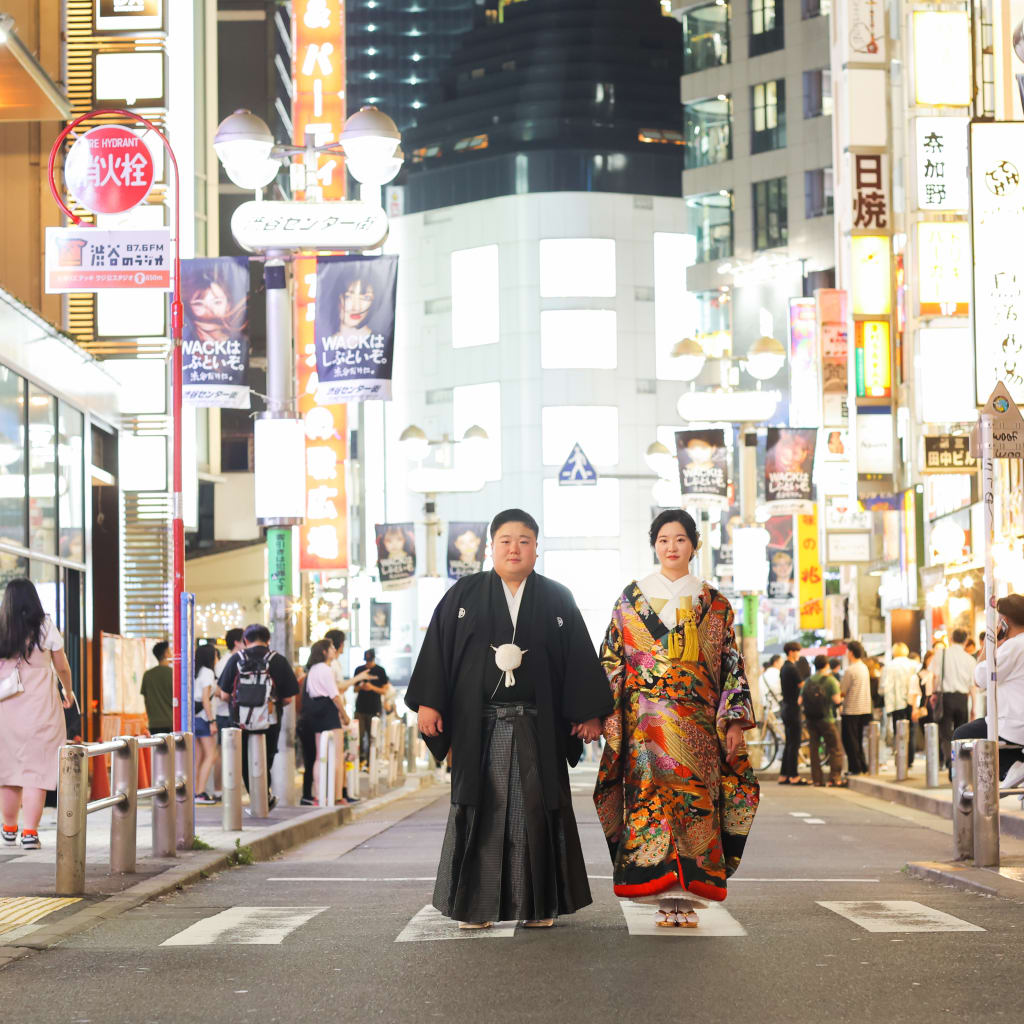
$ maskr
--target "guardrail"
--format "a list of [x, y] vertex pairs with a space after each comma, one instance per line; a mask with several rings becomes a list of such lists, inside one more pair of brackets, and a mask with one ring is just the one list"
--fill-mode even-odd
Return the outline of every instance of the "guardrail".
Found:
[[[59, 753], [56, 859], [56, 894], [62, 896], [83, 895], [85, 890], [87, 815], [111, 807], [110, 844], [110, 873], [132, 873], [136, 870], [137, 850], [136, 839], [138, 800], [152, 797], [152, 852], [155, 857], [175, 857], [177, 849], [190, 849], [194, 840], [193, 733], [175, 733], [144, 737], [119, 737], [104, 743], [63, 745]], [[112, 794], [108, 797], [88, 802], [88, 759], [111, 753]], [[138, 761], [140, 747], [153, 749], [153, 786], [138, 789]]]
[[952, 741], [954, 841], [954, 857], [958, 860], [973, 860], [976, 867], [998, 867], [1000, 862], [999, 841], [999, 800], [1007, 795], [1024, 796], [1024, 787], [998, 789], [1000, 747], [1019, 745], [979, 739]]

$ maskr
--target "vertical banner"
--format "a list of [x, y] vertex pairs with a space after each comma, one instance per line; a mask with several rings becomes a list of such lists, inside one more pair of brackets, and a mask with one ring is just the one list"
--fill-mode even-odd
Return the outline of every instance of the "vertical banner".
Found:
[[267, 535], [268, 569], [268, 593], [270, 597], [281, 596], [294, 596], [292, 584], [293, 577], [292, 566], [292, 528], [268, 528]]
[[734, 505], [721, 513], [720, 541], [713, 553], [713, 574], [721, 591], [728, 595], [737, 593], [734, 582], [734, 550], [733, 535], [736, 528], [742, 525], [743, 520], [738, 506]]
[[822, 409], [822, 425], [829, 427], [845, 427], [848, 423], [848, 370], [849, 356], [848, 333], [848, 300], [846, 291], [835, 289], [819, 289], [815, 294], [817, 330], [821, 353]]
[[802, 427], [816, 427], [821, 425], [821, 387], [820, 360], [818, 352], [817, 312], [815, 299], [810, 298], [790, 298], [789, 303], [790, 385], [790, 425]]
[[181, 275], [184, 316], [182, 348], [183, 374], [183, 401], [193, 407], [250, 408], [250, 393], [246, 381], [249, 359], [248, 310], [249, 273], [247, 257], [218, 257], [182, 260]]
[[809, 515], [801, 515], [797, 517], [797, 544], [799, 567], [798, 597], [799, 601], [799, 622], [801, 630], [816, 630], [825, 628], [824, 607], [824, 579], [820, 558], [818, 520], [816, 511]]
[[416, 565], [414, 527], [412, 522], [404, 523], [387, 523], [375, 525], [375, 535], [378, 558], [378, 567], [382, 588], [387, 591], [406, 588], [410, 585], [415, 574]]
[[377, 647], [386, 647], [391, 645], [391, 625], [392, 603], [371, 599], [370, 606], [371, 623], [370, 628], [370, 646]]
[[454, 580], [482, 571], [486, 548], [487, 522], [450, 522], [449, 527], [447, 553], [447, 576]]
[[317, 401], [325, 405], [368, 400], [390, 400], [393, 363], [398, 255], [323, 257], [317, 263], [317, 299], [315, 321], [316, 367], [318, 379]]
[[765, 496], [768, 509], [772, 514], [789, 513], [807, 514], [813, 511], [813, 465], [817, 430], [811, 429], [797, 429], [769, 427], [767, 431], [765, 470]]
[[791, 601], [797, 596], [794, 575], [794, 552], [793, 519], [792, 515], [772, 516], [765, 525], [769, 535], [769, 540], [766, 548], [769, 568], [767, 587], [768, 600]]
[[720, 506], [728, 502], [728, 485], [727, 452], [724, 429], [708, 429], [706, 430], [677, 431], [675, 435], [681, 491], [685, 502], [696, 507]]

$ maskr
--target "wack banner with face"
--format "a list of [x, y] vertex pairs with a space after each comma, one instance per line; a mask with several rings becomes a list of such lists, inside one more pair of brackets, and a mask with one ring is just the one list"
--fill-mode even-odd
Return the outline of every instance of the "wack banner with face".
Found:
[[218, 257], [183, 260], [181, 264], [182, 297], [184, 306], [182, 353], [183, 371], [183, 401], [193, 407], [250, 408], [250, 394], [246, 381], [249, 359], [248, 311], [247, 306], [249, 277], [247, 257]]
[[797, 592], [794, 570], [794, 551], [793, 518], [789, 515], [771, 517], [765, 525], [770, 537], [767, 547], [769, 570], [767, 585], [767, 595], [769, 599], [790, 601], [796, 598]]
[[387, 590], [402, 589], [410, 585], [415, 574], [416, 563], [414, 529], [413, 522], [375, 524], [375, 533], [378, 556], [378, 567], [382, 589]]
[[326, 405], [368, 400], [390, 400], [393, 366], [397, 272], [397, 255], [379, 256], [328, 257], [317, 260], [317, 288], [315, 334], [318, 383], [317, 401]]
[[681, 490], [684, 499], [697, 499], [698, 506], [704, 502], [716, 504], [726, 504], [728, 491], [727, 452], [725, 445], [725, 435], [722, 429], [677, 431], [675, 435]]
[[790, 513], [809, 514], [813, 511], [813, 479], [812, 474], [817, 430], [768, 427], [765, 466], [765, 497], [768, 508], [772, 514]]
[[391, 642], [391, 625], [392, 607], [391, 603], [371, 599], [370, 604], [370, 645], [376, 647], [389, 647]]
[[451, 522], [449, 526], [447, 560], [447, 574], [450, 579], [456, 579], [481, 571], [485, 555], [487, 524], [482, 522]]

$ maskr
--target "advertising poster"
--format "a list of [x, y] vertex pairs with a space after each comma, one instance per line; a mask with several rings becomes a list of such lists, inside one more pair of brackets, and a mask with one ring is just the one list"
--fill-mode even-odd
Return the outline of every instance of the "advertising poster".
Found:
[[250, 407], [250, 393], [246, 381], [249, 359], [248, 312], [249, 271], [247, 257], [218, 257], [182, 260], [181, 267], [184, 314], [182, 350], [183, 372], [183, 401], [191, 406], [246, 409]]
[[798, 597], [794, 575], [794, 550], [793, 517], [789, 515], [771, 517], [765, 525], [769, 535], [767, 553], [769, 570], [767, 589], [767, 595], [770, 600], [781, 600], [788, 601]]
[[767, 432], [765, 468], [765, 498], [769, 509], [773, 514], [786, 513], [809, 514], [813, 509], [813, 466], [817, 431], [813, 429], [800, 429], [769, 427]]
[[370, 606], [371, 623], [370, 628], [370, 647], [386, 647], [391, 645], [391, 623], [392, 607], [391, 603], [371, 599]]
[[487, 523], [481, 522], [451, 522], [449, 526], [447, 556], [447, 576], [454, 580], [482, 571], [486, 548]]
[[390, 400], [393, 364], [398, 256], [324, 257], [317, 261], [317, 293], [315, 326], [318, 400], [326, 405], [368, 400]]
[[818, 518], [815, 514], [798, 516], [797, 534], [799, 569], [799, 583], [798, 588], [800, 629], [805, 630], [825, 629], [824, 603], [824, 580], [820, 557]]
[[821, 360], [822, 422], [825, 427], [846, 427], [848, 423], [848, 372], [849, 352], [848, 329], [848, 300], [846, 291], [835, 289], [820, 289], [815, 292], [817, 334], [819, 339]]
[[738, 506], [732, 506], [721, 514], [720, 541], [713, 553], [713, 574], [721, 591], [728, 595], [737, 593], [734, 583], [734, 553], [733, 534], [737, 526], [742, 525], [742, 518]]
[[416, 565], [414, 527], [412, 522], [404, 523], [387, 523], [375, 525], [375, 532], [380, 580], [384, 590], [404, 589], [410, 585], [415, 574]]
[[699, 507], [706, 504], [723, 504], [727, 501], [728, 487], [727, 452], [723, 429], [707, 429], [705, 430], [677, 431], [675, 435], [681, 490], [684, 500]]

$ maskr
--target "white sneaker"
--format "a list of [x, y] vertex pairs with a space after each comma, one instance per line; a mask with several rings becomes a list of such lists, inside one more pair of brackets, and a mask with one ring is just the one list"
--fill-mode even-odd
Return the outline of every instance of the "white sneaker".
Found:
[[1024, 780], [1024, 760], [1019, 760], [1010, 766], [1005, 777], [1000, 783], [1000, 789], [1008, 789], [1017, 788]]

